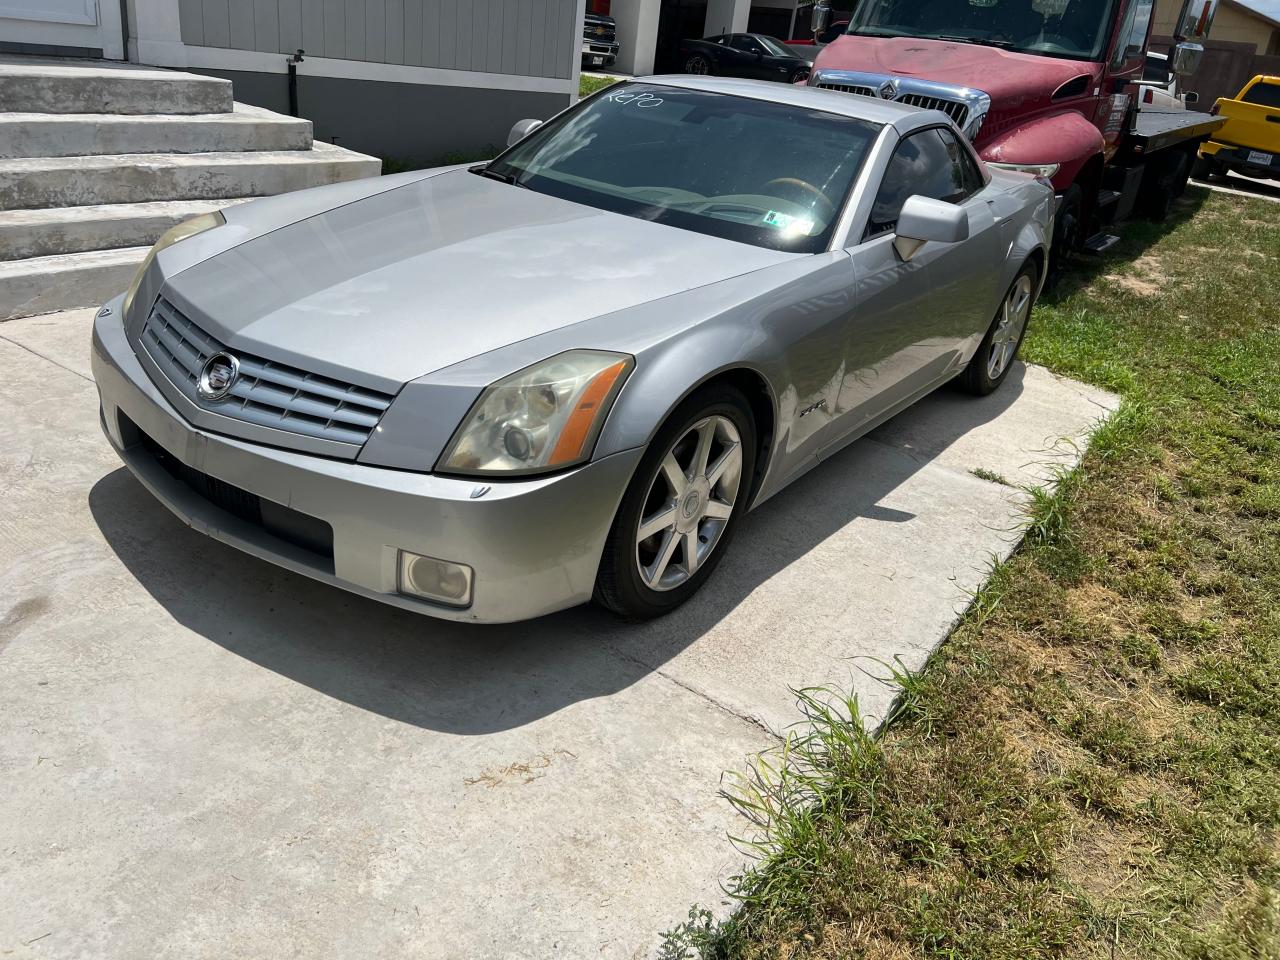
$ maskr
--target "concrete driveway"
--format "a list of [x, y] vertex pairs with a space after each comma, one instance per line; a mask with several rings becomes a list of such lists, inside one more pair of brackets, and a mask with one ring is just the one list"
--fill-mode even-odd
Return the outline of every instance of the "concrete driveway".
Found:
[[1104, 393], [1020, 366], [1000, 393], [979, 401], [946, 389], [840, 454], [748, 518], [705, 594], [665, 620], [636, 628], [588, 607], [519, 626], [480, 628], [439, 623], [329, 589], [197, 536], [172, 517], [126, 473], [101, 436], [88, 361], [89, 310], [0, 324], [0, 917], [0, 955], [8, 957], [633, 957], [647, 955], [692, 903], [722, 904], [719, 884], [742, 865], [725, 835], [737, 825], [717, 792], [723, 770], [738, 768], [796, 719], [789, 688], [831, 682], [857, 688], [869, 713], [882, 714], [893, 692], [859, 671], [896, 656], [917, 668], [943, 636], [993, 558], [1010, 550], [1020, 494], [970, 471], [981, 467], [1016, 484], [1044, 481], [1048, 462], [1073, 462], [1074, 446], [1114, 404]]

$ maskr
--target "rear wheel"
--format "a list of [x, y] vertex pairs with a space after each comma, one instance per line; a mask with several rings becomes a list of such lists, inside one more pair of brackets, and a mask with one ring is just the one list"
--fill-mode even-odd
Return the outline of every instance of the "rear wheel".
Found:
[[1191, 169], [1190, 176], [1195, 179], [1200, 180], [1208, 180], [1213, 176], [1221, 173], [1221, 167], [1218, 161], [1211, 157], [1203, 156], [1198, 156], [1193, 163]]
[[1138, 204], [1143, 214], [1153, 221], [1161, 222], [1168, 217], [1174, 201], [1184, 193], [1192, 163], [1191, 153], [1184, 149], [1166, 150], [1164, 155], [1151, 163], [1143, 177], [1139, 191]]
[[632, 619], [649, 619], [666, 613], [683, 603], [702, 586], [722, 558], [746, 504], [755, 461], [756, 441], [755, 425], [748, 402], [739, 391], [727, 386], [714, 386], [694, 394], [674, 412], [656, 434], [625, 493], [606, 542], [595, 589], [595, 601], [615, 612]]
[[1014, 280], [991, 325], [974, 355], [959, 378], [959, 383], [967, 392], [977, 395], [986, 395], [997, 389], [1007, 376], [1023, 339], [1034, 303], [1038, 273], [1036, 266], [1028, 262]]
[[705, 75], [710, 74], [711, 70], [709, 61], [702, 55], [696, 54], [691, 56], [686, 60], [685, 67], [685, 72], [690, 74]]

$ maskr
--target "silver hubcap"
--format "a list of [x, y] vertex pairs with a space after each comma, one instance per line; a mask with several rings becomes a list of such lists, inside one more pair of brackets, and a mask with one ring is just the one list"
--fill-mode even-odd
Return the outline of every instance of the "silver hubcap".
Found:
[[687, 581], [714, 551], [733, 512], [741, 481], [742, 455], [740, 435], [730, 419], [715, 415], [695, 423], [667, 452], [647, 494], [636, 536], [636, 563], [643, 582], [651, 589], [665, 592]]
[[991, 380], [997, 379], [1012, 362], [1028, 320], [1032, 302], [1032, 279], [1024, 274], [1018, 278], [1002, 305], [996, 329], [992, 337], [988, 362], [988, 375]]

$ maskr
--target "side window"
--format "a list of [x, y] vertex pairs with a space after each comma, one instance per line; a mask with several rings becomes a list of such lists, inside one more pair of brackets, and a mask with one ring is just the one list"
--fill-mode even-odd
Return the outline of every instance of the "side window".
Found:
[[721, 36], [714, 38], [713, 42], [718, 45], [726, 45], [728, 38], [725, 36]]
[[964, 193], [962, 199], [966, 199], [981, 190], [986, 185], [983, 177], [970, 153], [951, 131], [939, 127], [937, 132], [941, 137], [953, 164], [956, 168], [956, 182], [962, 184]]
[[749, 53], [763, 52], [763, 48], [759, 45], [755, 39], [747, 35], [734, 35], [729, 44], [736, 49]]
[[1148, 29], [1153, 12], [1154, 0], [1131, 0], [1119, 34], [1119, 39], [1113, 55], [1111, 65], [1113, 69], [1118, 69], [1128, 60], [1127, 53], [1135, 48], [1140, 52], [1145, 49]]
[[1248, 89], [1242, 98], [1244, 102], [1254, 103], [1273, 108], [1280, 108], [1280, 84], [1269, 83], [1260, 79]]
[[[963, 151], [948, 131], [932, 128], [911, 135], [899, 143], [884, 175], [872, 209], [864, 239], [890, 231], [894, 228], [903, 204], [913, 194], [951, 202], [960, 202], [973, 193], [965, 179], [965, 168], [958, 160]], [[942, 136], [943, 132], [951, 139], [950, 148]], [[981, 183], [980, 175], [973, 169], [973, 176]]]

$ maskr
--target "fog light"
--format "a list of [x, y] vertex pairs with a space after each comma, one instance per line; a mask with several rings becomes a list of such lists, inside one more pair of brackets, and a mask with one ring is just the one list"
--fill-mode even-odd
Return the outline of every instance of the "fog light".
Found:
[[469, 566], [436, 559], [401, 550], [399, 554], [399, 580], [398, 589], [401, 593], [456, 607], [465, 607], [471, 605], [473, 572]]

